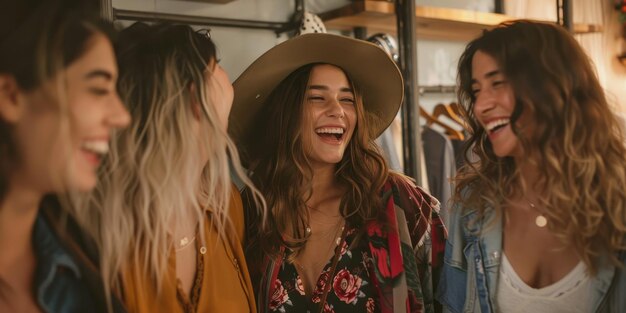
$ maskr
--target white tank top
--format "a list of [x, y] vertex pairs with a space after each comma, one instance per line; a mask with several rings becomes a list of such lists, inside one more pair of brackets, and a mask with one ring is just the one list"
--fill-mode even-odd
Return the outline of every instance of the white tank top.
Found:
[[507, 313], [525, 313], [530, 312], [563, 313], [588, 313], [590, 309], [589, 297], [591, 284], [590, 276], [586, 273], [586, 267], [582, 261], [569, 273], [559, 281], [549, 286], [537, 289], [528, 286], [516, 273], [504, 254], [500, 268], [500, 274], [497, 286], [496, 301], [498, 312]]

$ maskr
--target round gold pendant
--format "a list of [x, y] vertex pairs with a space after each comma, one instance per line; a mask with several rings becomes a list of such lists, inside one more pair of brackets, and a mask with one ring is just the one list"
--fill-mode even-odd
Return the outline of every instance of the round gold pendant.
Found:
[[538, 215], [535, 220], [535, 224], [539, 227], [544, 227], [546, 226], [548, 222], [546, 218], [542, 215]]

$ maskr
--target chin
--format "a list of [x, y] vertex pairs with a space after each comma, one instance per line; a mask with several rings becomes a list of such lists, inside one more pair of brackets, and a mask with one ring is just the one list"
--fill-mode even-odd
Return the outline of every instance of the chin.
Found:
[[93, 174], [83, 174], [85, 175], [81, 175], [78, 177], [74, 177], [73, 182], [70, 186], [72, 190], [80, 192], [89, 192], [93, 190], [96, 186], [97, 182], [97, 177]]

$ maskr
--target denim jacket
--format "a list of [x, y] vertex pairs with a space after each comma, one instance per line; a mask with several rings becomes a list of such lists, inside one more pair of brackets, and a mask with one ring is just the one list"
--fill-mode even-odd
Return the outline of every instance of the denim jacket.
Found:
[[[492, 221], [493, 214], [487, 216], [482, 220], [477, 220], [476, 211], [464, 210], [455, 205], [451, 213], [448, 226], [449, 230], [445, 251], [444, 264], [438, 291], [437, 297], [444, 307], [444, 311], [458, 313], [479, 312], [484, 313], [497, 312], [496, 301], [496, 292], [502, 253], [502, 220]], [[607, 261], [603, 261], [596, 276], [592, 278], [592, 312], [601, 313], [626, 312], [626, 268], [619, 269]], [[626, 253], [621, 253], [620, 259], [626, 267]]]
[[[62, 211], [55, 197], [49, 196], [42, 201], [33, 231], [33, 246], [37, 260], [33, 284], [33, 290], [36, 301], [44, 313], [67, 313], [84, 312], [107, 313], [107, 305], [102, 280], [97, 265], [98, 256], [95, 247], [78, 227], [74, 220]], [[114, 313], [122, 313], [126, 311], [116, 294], [112, 292], [112, 308]]]
[[34, 279], [35, 297], [37, 302], [43, 311], [51, 313], [86, 312], [94, 308], [94, 302], [88, 291], [81, 283], [82, 274], [77, 264], [64, 248], [61, 245], [58, 239], [42, 216], [39, 214], [36, 221], [33, 236], [33, 244], [37, 258], [37, 265]]

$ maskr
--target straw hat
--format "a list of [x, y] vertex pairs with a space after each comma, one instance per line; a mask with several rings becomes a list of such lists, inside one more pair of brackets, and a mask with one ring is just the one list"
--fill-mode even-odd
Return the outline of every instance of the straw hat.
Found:
[[247, 147], [253, 138], [252, 133], [262, 131], [253, 128], [257, 119], [264, 119], [259, 113], [267, 97], [280, 82], [298, 68], [311, 63], [326, 63], [341, 67], [361, 90], [365, 110], [378, 117], [381, 122], [370, 126], [370, 133], [377, 137], [387, 128], [397, 114], [403, 99], [403, 79], [397, 66], [384, 50], [372, 43], [344, 36], [322, 33], [307, 33], [286, 41], [270, 49], [251, 64], [233, 84], [235, 95], [229, 122], [229, 133], [239, 146]]

